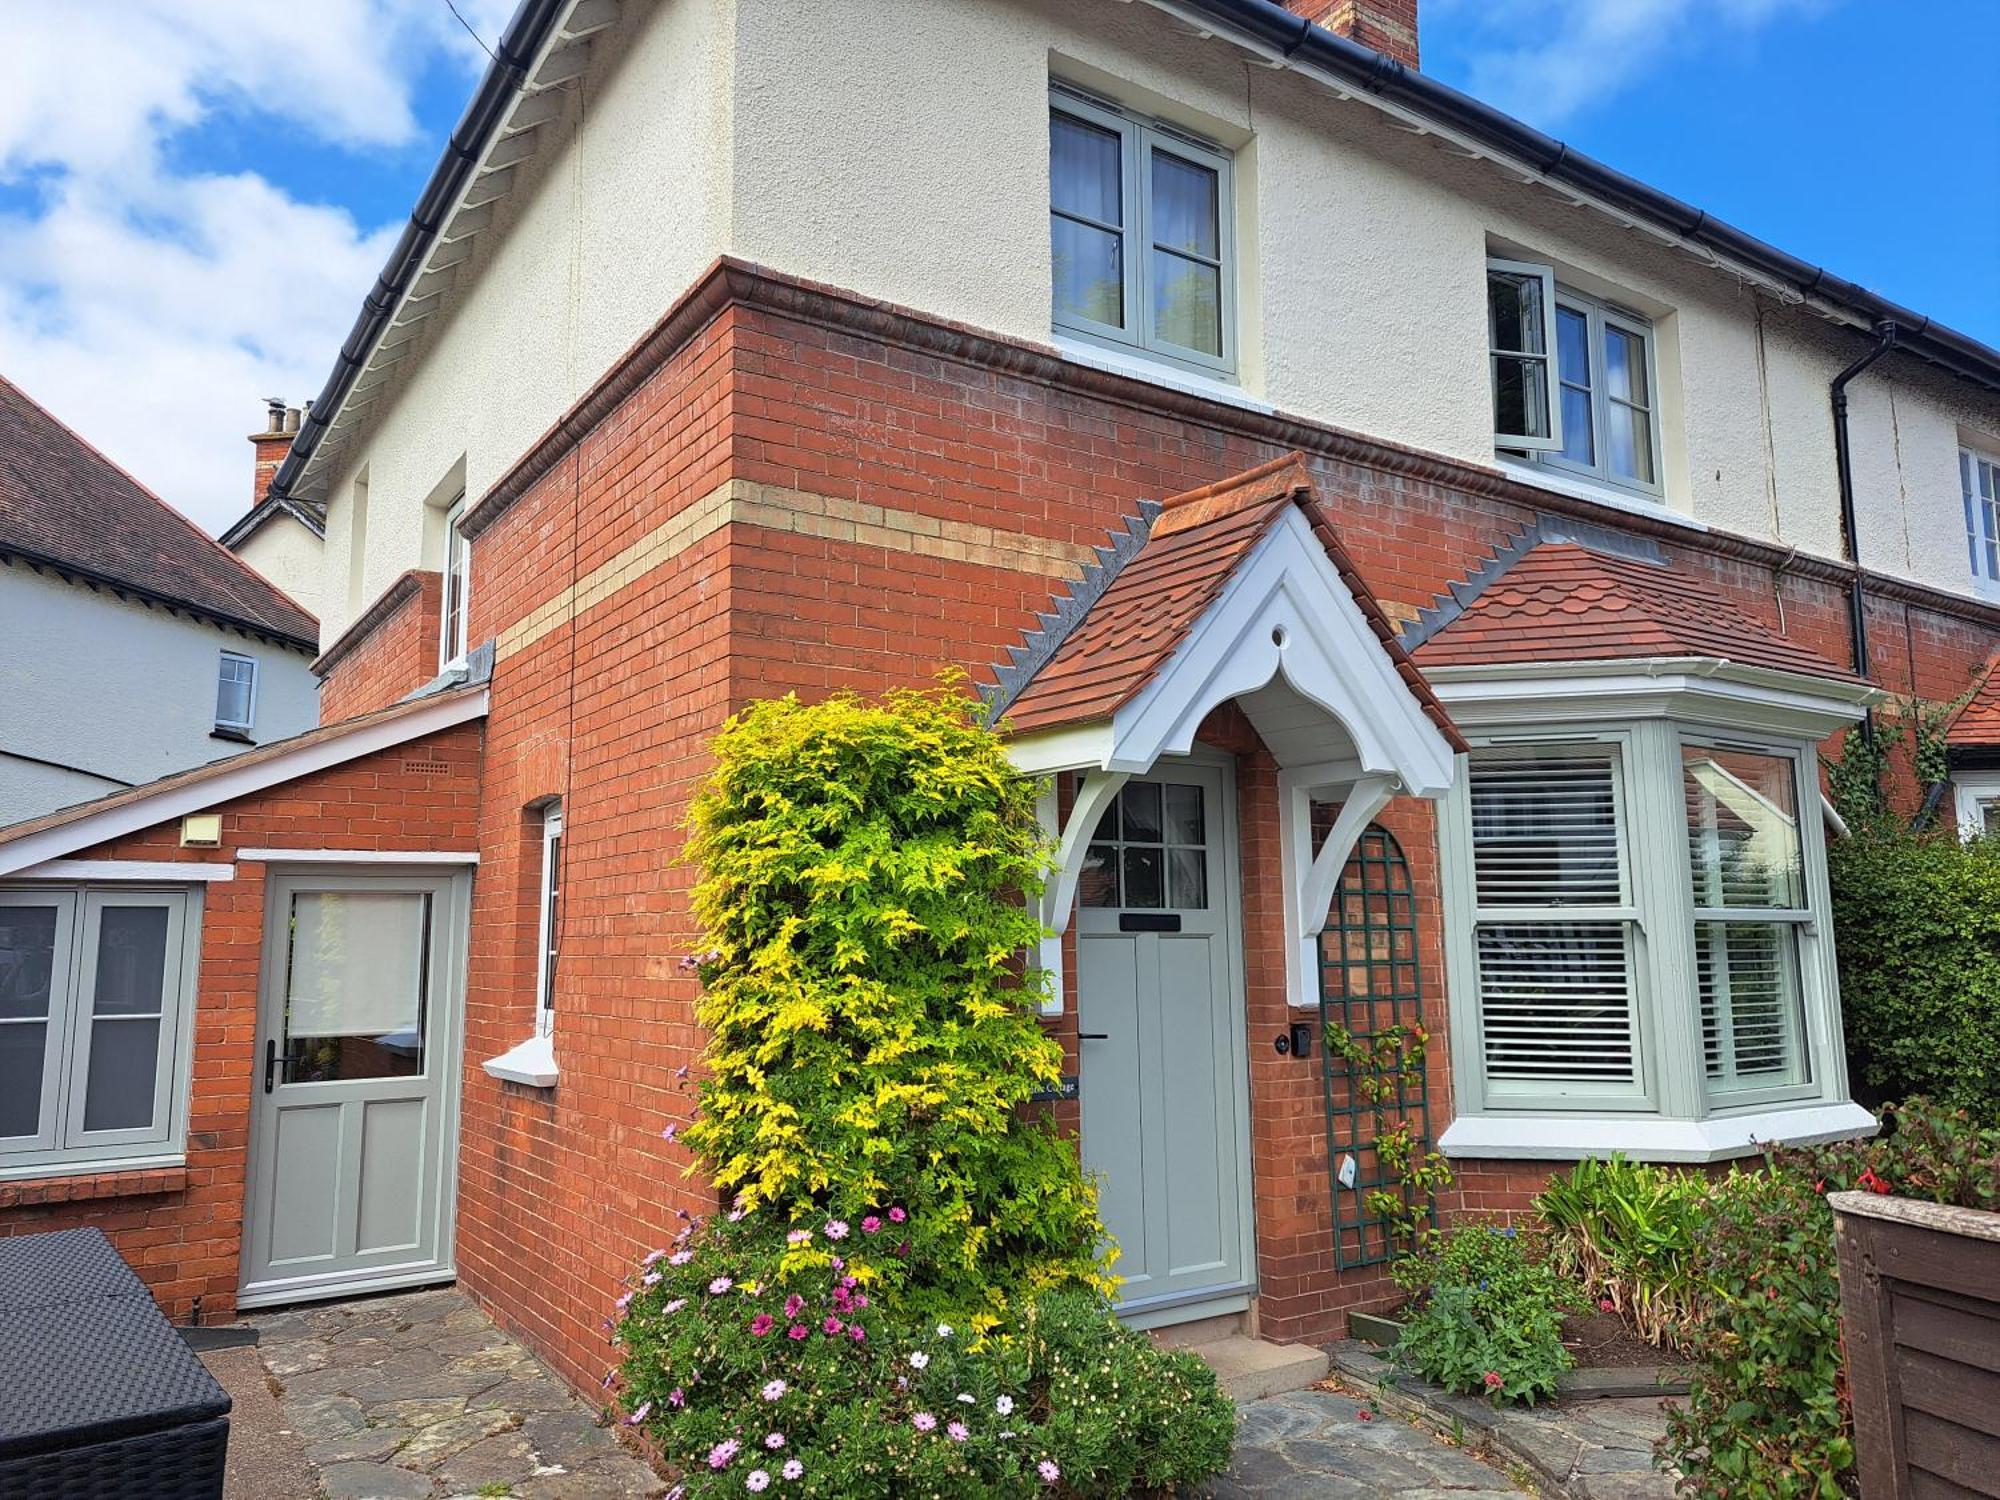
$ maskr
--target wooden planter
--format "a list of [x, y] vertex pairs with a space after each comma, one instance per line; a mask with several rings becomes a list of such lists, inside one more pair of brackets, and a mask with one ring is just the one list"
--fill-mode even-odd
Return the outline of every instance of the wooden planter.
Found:
[[1862, 1500], [1966, 1496], [2000, 1497], [2000, 1214], [1860, 1192], [1843, 1192], [1829, 1198], [1836, 1217], [1842, 1314]]

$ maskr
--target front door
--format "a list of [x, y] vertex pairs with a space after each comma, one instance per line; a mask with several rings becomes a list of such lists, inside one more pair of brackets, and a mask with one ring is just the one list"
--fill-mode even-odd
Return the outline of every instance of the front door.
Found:
[[268, 883], [240, 1305], [254, 1306], [450, 1279], [460, 1010], [468, 878], [460, 874], [277, 874]]
[[1147, 780], [1129, 780], [1101, 821], [1087, 850], [1076, 913], [1082, 1158], [1099, 1177], [1102, 1220], [1119, 1245], [1120, 1307], [1127, 1316], [1150, 1322], [1202, 1316], [1249, 1291], [1251, 1263], [1246, 1068], [1232, 776], [1227, 766], [1183, 761]]

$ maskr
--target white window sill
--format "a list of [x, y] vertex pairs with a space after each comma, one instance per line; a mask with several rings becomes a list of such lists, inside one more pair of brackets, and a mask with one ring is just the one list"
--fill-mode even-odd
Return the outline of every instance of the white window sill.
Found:
[[1276, 408], [1251, 396], [1239, 386], [1135, 353], [1131, 354], [1057, 334], [1053, 338], [1055, 349], [1069, 361], [1261, 414], [1273, 414]]
[[551, 1088], [557, 1083], [559, 1074], [553, 1051], [552, 1036], [537, 1034], [506, 1052], [482, 1063], [484, 1071], [495, 1078], [537, 1088]]
[[1562, 472], [1546, 465], [1522, 461], [1503, 454], [1496, 456], [1497, 467], [1509, 478], [1526, 485], [1620, 511], [1654, 518], [1704, 534], [1709, 528], [1703, 523], [1668, 506], [1664, 500], [1653, 500], [1616, 487]]
[[1711, 1162], [1754, 1154], [1764, 1143], [1801, 1146], [1874, 1134], [1879, 1122], [1857, 1103], [1778, 1106], [1767, 1110], [1695, 1121], [1607, 1116], [1463, 1116], [1454, 1121], [1437, 1143], [1445, 1156], [1456, 1159], [1514, 1159], [1567, 1161], [1620, 1153], [1639, 1161], [1696, 1163]]

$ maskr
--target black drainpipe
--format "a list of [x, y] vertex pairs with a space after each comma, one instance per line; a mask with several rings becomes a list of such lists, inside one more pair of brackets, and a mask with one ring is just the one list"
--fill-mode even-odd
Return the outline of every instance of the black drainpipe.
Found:
[[[1876, 325], [1877, 343], [1838, 374], [1830, 385], [1842, 533], [1845, 551], [1852, 570], [1849, 586], [1849, 611], [1853, 667], [1859, 678], [1870, 680], [1863, 581], [1853, 485], [1849, 428], [1848, 385], [1897, 344], [1899, 325], [1889, 320]], [[1862, 734], [1872, 744], [1875, 733], [1872, 711], [1863, 719]]]

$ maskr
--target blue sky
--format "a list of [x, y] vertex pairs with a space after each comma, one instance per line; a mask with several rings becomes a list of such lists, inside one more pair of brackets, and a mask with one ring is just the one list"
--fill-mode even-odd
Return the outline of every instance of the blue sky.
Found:
[[[0, 370], [211, 530], [227, 525], [248, 503], [250, 433], [269, 394], [296, 402], [314, 393], [486, 60], [442, 0], [314, 0], [312, 45], [301, 48], [297, 10], [265, 0], [95, 0], [78, 6], [10, 8], [0, 63]], [[2000, 346], [2000, 0], [1577, 0], [1421, 0], [1425, 70], [1804, 258]], [[491, 40], [513, 0], [458, 0], [458, 8]]]

